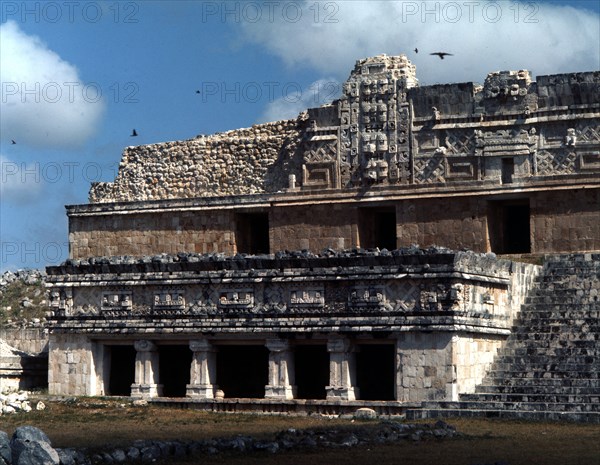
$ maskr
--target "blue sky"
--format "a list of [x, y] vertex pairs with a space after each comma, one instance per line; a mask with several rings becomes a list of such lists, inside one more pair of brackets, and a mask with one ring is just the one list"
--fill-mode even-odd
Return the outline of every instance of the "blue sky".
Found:
[[[533, 75], [600, 70], [600, 0], [578, 1], [497, 2], [479, 1], [279, 1], [131, 1], [1, 2], [0, 43], [0, 269], [39, 268], [65, 260], [68, 254], [68, 229], [64, 205], [86, 203], [91, 181], [113, 181], [124, 147], [192, 137], [294, 116], [301, 110], [334, 99], [357, 59], [378, 54], [407, 54], [416, 66], [420, 84], [473, 81], [482, 83], [489, 71], [528, 68]], [[442, 62], [428, 53], [441, 50], [455, 54]], [[140, 136], [129, 137], [134, 127]]]

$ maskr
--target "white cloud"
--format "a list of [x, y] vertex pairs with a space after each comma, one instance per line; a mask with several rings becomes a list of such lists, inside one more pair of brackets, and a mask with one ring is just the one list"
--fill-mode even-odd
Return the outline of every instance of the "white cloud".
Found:
[[0, 52], [2, 59], [0, 66], [2, 93], [0, 104], [1, 115], [0, 128], [4, 138], [16, 140], [18, 144], [49, 148], [69, 148], [79, 146], [94, 134], [104, 109], [104, 104], [98, 93], [98, 85], [82, 83], [76, 68], [47, 47], [39, 38], [25, 34], [13, 20], [0, 25]]
[[[482, 83], [490, 71], [528, 69], [535, 75], [594, 70], [600, 68], [600, 16], [594, 12], [543, 2], [435, 1], [357, 1], [317, 2], [310, 0], [301, 4], [302, 16], [294, 22], [286, 18], [283, 10], [272, 15], [262, 14], [260, 22], [243, 22], [243, 30], [249, 39], [264, 46], [290, 66], [309, 65], [325, 74], [333, 74], [344, 80], [357, 59], [384, 53], [391, 55], [406, 54], [417, 67], [417, 76], [422, 84], [474, 81]], [[455, 54], [442, 61], [429, 52], [445, 51]]]
[[309, 85], [306, 89], [302, 89], [299, 85], [286, 87], [292, 90], [281, 97], [270, 102], [267, 106], [261, 117], [259, 122], [269, 122], [296, 118], [299, 113], [309, 108], [319, 107], [324, 104], [329, 103], [341, 95], [341, 84], [336, 80], [332, 78], [325, 78], [316, 81]]

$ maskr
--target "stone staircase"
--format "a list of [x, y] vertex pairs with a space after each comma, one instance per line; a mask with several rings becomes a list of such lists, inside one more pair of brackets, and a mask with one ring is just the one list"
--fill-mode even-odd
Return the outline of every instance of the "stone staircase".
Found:
[[407, 417], [412, 419], [456, 416], [509, 418], [533, 420], [561, 420], [600, 423], [600, 254], [580, 254], [548, 257], [534, 287], [523, 306], [512, 333], [481, 384], [473, 394], [461, 394], [458, 402], [423, 402], [422, 408], [408, 410]]

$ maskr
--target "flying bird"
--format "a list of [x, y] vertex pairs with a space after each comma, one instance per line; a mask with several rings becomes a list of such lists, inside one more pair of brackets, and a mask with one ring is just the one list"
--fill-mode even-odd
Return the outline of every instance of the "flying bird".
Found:
[[15, 140], [11, 140], [11, 144], [14, 145], [16, 144]]
[[438, 56], [443, 60], [445, 56], [452, 56], [454, 55], [446, 52], [432, 52], [434, 53], [430, 53], [430, 55], [436, 55]]
[[197, 91], [194, 93], [199, 94], [201, 93], [200, 90], [195, 90]]
[[414, 51], [416, 53], [418, 53], [418, 48], [415, 48]]
[[131, 133], [130, 137], [134, 137], [138, 136], [136, 129], [133, 129], [132, 131], [132, 135]]

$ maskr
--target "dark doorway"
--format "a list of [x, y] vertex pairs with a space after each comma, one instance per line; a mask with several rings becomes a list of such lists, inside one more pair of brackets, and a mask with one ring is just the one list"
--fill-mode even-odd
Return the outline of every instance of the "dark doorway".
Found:
[[224, 392], [226, 398], [264, 398], [265, 392], [265, 387], [268, 382], [268, 349], [263, 346], [251, 346], [218, 346], [217, 357], [217, 384]]
[[501, 178], [502, 184], [508, 184], [513, 182], [514, 170], [515, 166], [514, 165], [514, 158], [502, 158], [501, 163]]
[[530, 208], [528, 199], [521, 199], [509, 201], [495, 201], [489, 203], [488, 223], [490, 243], [493, 252], [500, 254], [519, 254], [531, 252], [530, 231]]
[[397, 248], [396, 227], [396, 214], [394, 206], [385, 208], [363, 208], [359, 210], [359, 233], [360, 247], [369, 249], [377, 247], [381, 249], [385, 248], [389, 250], [393, 250]]
[[114, 396], [131, 396], [131, 386], [134, 382], [135, 378], [135, 367], [136, 351], [133, 346], [104, 346], [107, 353], [106, 361], [110, 364], [108, 390], [107, 395]]
[[389, 344], [364, 344], [359, 346], [359, 350], [356, 354], [357, 384], [359, 391], [361, 400], [395, 400], [396, 368], [395, 345]]
[[192, 358], [192, 353], [187, 345], [162, 345], [158, 346], [159, 358], [159, 384], [163, 384], [163, 397], [185, 397], [186, 393], [186, 386], [190, 381], [190, 373]]
[[268, 213], [240, 213], [236, 215], [236, 244], [238, 253], [257, 254], [269, 254], [269, 224]]
[[295, 381], [297, 388], [297, 398], [304, 399], [326, 399], [326, 386], [329, 385], [329, 354], [325, 345], [308, 345], [306, 346], [296, 346], [294, 355], [295, 371]]

